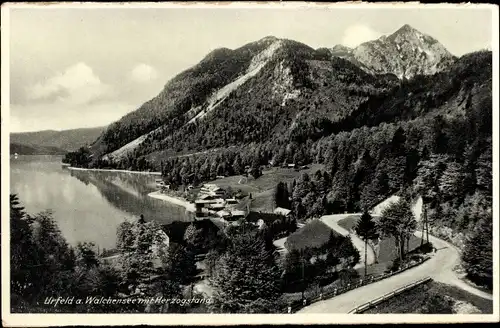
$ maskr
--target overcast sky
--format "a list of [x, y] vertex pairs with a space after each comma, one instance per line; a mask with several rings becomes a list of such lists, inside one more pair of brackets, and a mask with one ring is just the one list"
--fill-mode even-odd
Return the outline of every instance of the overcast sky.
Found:
[[95, 9], [43, 8], [10, 8], [10, 58], [11, 98], [10, 115], [11, 131], [32, 131], [50, 129], [58, 130], [106, 125], [116, 120], [156, 95], [170, 78], [200, 61], [209, 51], [220, 47], [235, 48], [269, 35], [296, 40], [315, 48], [342, 44], [351, 46], [392, 33], [406, 23], [438, 40], [453, 54], [459, 56], [469, 52], [486, 48], [491, 49], [492, 15], [490, 9], [353, 9], [326, 8], [321, 6], [315, 9], [239, 9], [163, 8], [137, 9], [117, 8]]

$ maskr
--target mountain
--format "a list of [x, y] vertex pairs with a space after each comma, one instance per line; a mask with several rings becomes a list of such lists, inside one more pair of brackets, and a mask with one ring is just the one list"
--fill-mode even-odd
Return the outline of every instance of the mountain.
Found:
[[[489, 92], [487, 84], [479, 84], [470, 81], [485, 79], [488, 69], [480, 69], [457, 79], [457, 67], [472, 65], [466, 57], [462, 60], [452, 56], [435, 40], [406, 25], [393, 34], [361, 45], [353, 50], [340, 45], [330, 49], [314, 49], [302, 43], [270, 36], [233, 50], [224, 48], [214, 50], [195, 66], [181, 73], [168, 82], [160, 94], [118, 121], [110, 125], [91, 147], [95, 159], [117, 162], [129, 161], [142, 156], [159, 164], [159, 159], [191, 153], [203, 153], [207, 151], [252, 143], [263, 143], [273, 140], [291, 140], [301, 143], [360, 126], [403, 120], [450, 111], [453, 115], [459, 113], [461, 107], [453, 108], [449, 104], [459, 104], [463, 107], [475, 95]], [[486, 55], [477, 55], [486, 67], [490, 57]], [[400, 80], [397, 76], [408, 77], [407, 81]], [[332, 50], [338, 55], [332, 57]]]
[[[276, 134], [293, 134], [294, 128], [300, 121], [323, 117], [335, 121], [340, 120], [354, 110], [371, 95], [387, 91], [400, 82], [393, 76], [375, 76], [366, 73], [355, 65], [341, 58], [332, 58], [328, 51], [315, 49], [296, 41], [267, 37], [234, 50], [220, 49], [212, 52], [197, 65], [181, 73], [166, 84], [164, 90], [157, 96], [109, 127], [91, 148], [96, 155], [120, 160], [129, 156], [139, 156], [155, 152], [169, 150], [176, 153], [184, 151], [198, 151], [235, 144], [266, 140]], [[306, 115], [309, 110], [314, 115]]]
[[64, 154], [64, 152], [73, 151], [83, 146], [92, 144], [102, 133], [106, 127], [97, 127], [95, 128], [86, 128], [58, 131], [50, 130], [33, 132], [11, 133], [10, 136], [10, 142], [17, 145], [21, 145], [30, 148], [43, 150], [49, 148], [56, 148]]
[[68, 152], [66, 150], [54, 147], [35, 146], [19, 144], [15, 143], [10, 143], [10, 154], [29, 155], [63, 155]]
[[363, 43], [353, 49], [340, 45], [335, 46], [330, 50], [332, 55], [347, 59], [359, 66], [369, 73], [380, 74], [389, 73], [394, 74], [400, 78], [404, 78], [408, 79], [418, 75], [430, 75], [443, 70], [450, 66], [456, 59], [453, 55], [448, 52], [446, 48], [435, 39], [415, 29], [409, 25], [405, 25], [389, 36], [383, 36], [376, 40]]

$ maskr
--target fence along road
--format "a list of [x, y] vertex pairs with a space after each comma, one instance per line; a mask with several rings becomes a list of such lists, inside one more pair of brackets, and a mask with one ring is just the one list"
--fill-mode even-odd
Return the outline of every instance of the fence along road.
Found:
[[393, 297], [422, 284], [432, 281], [433, 280], [429, 277], [422, 279], [412, 283], [394, 291], [387, 294], [381, 297], [364, 304], [348, 312], [349, 314], [362, 313], [367, 310]]
[[[452, 269], [460, 262], [460, 254], [457, 248], [447, 242], [433, 236], [429, 235], [429, 241], [431, 241], [437, 250], [433, 257], [420, 265], [388, 278], [355, 289], [327, 300], [317, 302], [303, 308], [296, 313], [347, 313], [351, 310], [371, 301], [384, 296], [386, 294], [410, 284], [418, 280], [430, 277], [436, 281], [454, 285], [471, 293], [484, 298], [492, 300], [492, 295], [479, 290], [467, 284], [458, 278]], [[421, 232], [416, 232], [415, 235], [421, 238]], [[343, 214], [345, 217], [357, 214]]]

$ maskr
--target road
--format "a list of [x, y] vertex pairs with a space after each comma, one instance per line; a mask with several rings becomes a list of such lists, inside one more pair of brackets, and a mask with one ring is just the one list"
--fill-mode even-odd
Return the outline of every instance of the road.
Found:
[[[493, 300], [492, 295], [476, 289], [459, 279], [453, 270], [460, 260], [460, 254], [457, 248], [447, 242], [433, 236], [429, 235], [429, 238], [437, 250], [429, 260], [418, 266], [391, 277], [353, 290], [330, 299], [314, 303], [298, 311], [298, 313], [347, 313], [352, 309], [415, 281], [429, 276], [435, 280], [456, 286], [471, 293], [487, 299]], [[322, 217], [323, 221], [340, 233], [346, 232], [341, 230], [337, 230], [337, 223], [341, 216], [345, 217], [353, 214], [342, 214], [342, 215]], [[421, 234], [419, 231], [414, 234], [420, 238]]]
[[274, 241], [273, 243], [277, 248], [279, 253], [284, 256], [288, 251], [284, 245], [285, 241], [286, 243], [287, 237], [285, 237]]
[[[344, 236], [350, 235], [353, 244], [358, 250], [360, 253], [360, 261], [354, 268], [356, 269], [364, 267], [364, 257], [365, 245], [364, 241], [355, 235], [348, 233], [350, 232], [338, 225], [339, 221], [349, 216], [356, 215], [361, 215], [361, 213], [357, 213], [355, 214], [337, 214], [324, 216], [320, 218], [321, 221], [337, 232]], [[375, 263], [375, 255], [372, 247], [368, 246], [367, 249], [367, 261], [368, 265]]]

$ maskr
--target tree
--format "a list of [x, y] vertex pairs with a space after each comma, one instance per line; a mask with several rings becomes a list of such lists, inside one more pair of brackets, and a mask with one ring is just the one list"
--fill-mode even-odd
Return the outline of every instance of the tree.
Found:
[[394, 237], [399, 251], [400, 261], [404, 260], [405, 252], [405, 242], [416, 229], [417, 223], [411, 210], [410, 204], [403, 198], [400, 198], [397, 202], [391, 203], [388, 207], [383, 210], [379, 223], [379, 228], [383, 234]]
[[477, 161], [476, 166], [475, 172], [476, 178], [476, 184], [478, 189], [483, 192], [487, 195], [491, 197], [492, 193], [492, 160], [491, 145], [487, 150], [480, 155]]
[[493, 228], [493, 224], [491, 215], [487, 216], [484, 216], [478, 220], [478, 222], [474, 231], [467, 239], [462, 256], [462, 260], [469, 279], [478, 284], [485, 286], [491, 290], [493, 286], [493, 255], [492, 250]]
[[233, 162], [232, 166], [234, 173], [234, 174], [238, 175], [241, 174], [244, 168], [241, 161], [241, 157], [237, 153]]
[[[284, 274], [285, 286], [296, 282], [306, 277], [302, 277], [303, 270], [302, 270], [305, 260], [299, 250], [295, 249], [286, 254], [284, 265], [285, 275]], [[304, 290], [306, 286], [302, 286]]]
[[82, 267], [89, 269], [95, 267], [99, 266], [99, 261], [96, 254], [95, 249], [95, 244], [91, 242], [84, 242], [82, 243], [78, 243], [76, 249], [76, 265]]
[[280, 270], [276, 262], [274, 253], [266, 248], [264, 241], [251, 232], [234, 235], [228, 248], [216, 262], [215, 270], [209, 280], [214, 289], [213, 302], [209, 305], [213, 311], [225, 313], [271, 313], [276, 312], [281, 308], [280, 299], [281, 294], [280, 285]]
[[191, 283], [193, 278], [196, 273], [196, 269], [194, 253], [189, 249], [179, 244], [175, 243], [171, 243], [168, 250], [166, 255], [163, 259], [163, 264], [166, 271], [170, 279], [180, 284], [186, 284]]
[[421, 195], [425, 203], [429, 202], [435, 203], [439, 201], [440, 194], [439, 187], [439, 179], [446, 167], [447, 156], [441, 155], [431, 155], [429, 159], [420, 162], [419, 167], [417, 172], [417, 176], [414, 182], [414, 189], [415, 193]]
[[123, 221], [125, 222], [120, 223], [118, 227], [117, 228], [117, 241], [116, 243], [117, 249], [121, 250], [122, 252], [126, 252], [131, 250], [133, 246], [135, 237], [134, 237], [132, 229], [133, 228], [133, 224], [132, 223], [128, 221]]
[[276, 187], [274, 195], [276, 208], [277, 207], [288, 208], [289, 210], [290, 206], [290, 202], [289, 197], [288, 188], [286, 184], [282, 182], [279, 182]]
[[17, 195], [11, 193], [10, 198], [10, 217], [11, 221], [10, 228], [10, 268], [11, 274], [10, 281], [12, 294], [16, 294], [27, 300], [35, 297], [33, 289], [33, 284], [37, 282], [37, 273], [40, 259], [37, 255], [37, 251], [36, 246], [33, 240], [32, 225], [33, 221], [27, 217], [23, 207], [20, 204]]
[[448, 162], [446, 168], [442, 175], [439, 179], [439, 190], [444, 200], [457, 199], [459, 202], [462, 194], [463, 196], [463, 192], [465, 176], [462, 165], [456, 162]]
[[377, 231], [376, 226], [370, 214], [365, 210], [362, 215], [357, 224], [355, 228], [356, 234], [363, 240], [365, 244], [364, 255], [364, 276], [367, 277], [367, 254], [368, 240], [372, 240], [378, 238], [378, 234]]
[[69, 247], [57, 225], [50, 211], [39, 213], [32, 218], [34, 221], [34, 240], [37, 246], [37, 253], [41, 260], [37, 272], [37, 282], [40, 288], [40, 294], [44, 295], [56, 293], [63, 295], [67, 292], [67, 286], [65, 286], [65, 281], [60, 277], [64, 274], [74, 269], [75, 263], [75, 255], [73, 249]]
[[376, 171], [374, 178], [366, 187], [362, 190], [360, 199], [362, 208], [370, 208], [377, 204], [381, 199], [389, 194], [388, 177], [384, 170], [381, 169]]
[[307, 173], [303, 173], [299, 179], [294, 187], [292, 197], [293, 202], [295, 203], [299, 202], [311, 191], [312, 187], [311, 181], [309, 176]]
[[424, 314], [453, 314], [453, 300], [446, 296], [442, 296], [433, 292], [428, 295], [428, 296], [424, 302], [420, 312]]

